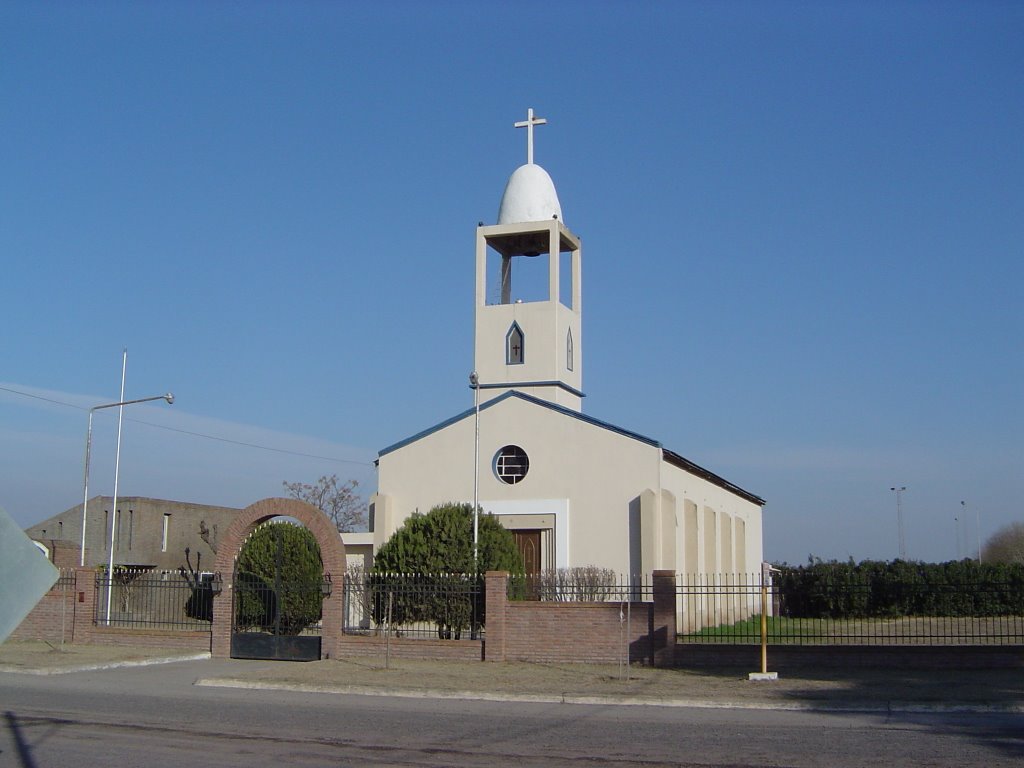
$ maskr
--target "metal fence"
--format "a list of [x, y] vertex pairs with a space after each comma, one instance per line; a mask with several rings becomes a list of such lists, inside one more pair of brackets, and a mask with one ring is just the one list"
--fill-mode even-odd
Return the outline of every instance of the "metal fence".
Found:
[[[775, 579], [762, 583], [761, 574], [680, 575], [676, 584], [680, 642], [699, 644], [740, 644], [761, 642], [762, 587], [767, 595], [766, 628], [769, 645], [1024, 645], [1024, 586], [998, 583], [918, 583], [886, 581], [883, 588], [900, 599], [886, 602], [886, 607], [872, 608], [872, 595], [877, 595], [881, 585], [870, 580], [831, 583], [820, 588], [828, 594], [784, 591]], [[996, 603], [1001, 607], [996, 611], [984, 607]], [[891, 605], [902, 606], [896, 613]]]
[[535, 574], [509, 576], [507, 594], [509, 600], [530, 600], [548, 602], [613, 602], [632, 601], [637, 602], [653, 600], [653, 587], [650, 577], [641, 575], [623, 576], [610, 570], [591, 567], [546, 570]]
[[210, 631], [211, 627], [213, 595], [208, 575], [194, 578], [177, 570], [167, 571], [122, 568], [115, 569], [112, 580], [105, 571], [97, 573], [95, 581], [96, 596], [93, 622], [99, 626], [190, 631]]
[[262, 633], [277, 636], [318, 636], [322, 634], [322, 604], [327, 593], [325, 587], [330, 585], [330, 579], [284, 580], [269, 580], [260, 575], [238, 570], [234, 576], [234, 606], [232, 631], [238, 633]]
[[387, 635], [396, 637], [451, 640], [465, 639], [482, 640], [484, 620], [484, 578], [471, 575], [442, 573], [430, 574], [374, 573], [352, 568], [344, 580], [344, 634]]

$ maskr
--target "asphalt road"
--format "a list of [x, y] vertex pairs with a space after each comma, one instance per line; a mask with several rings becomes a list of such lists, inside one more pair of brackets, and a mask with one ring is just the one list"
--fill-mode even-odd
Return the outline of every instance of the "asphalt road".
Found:
[[451, 701], [197, 687], [192, 682], [222, 673], [216, 660], [40, 677], [10, 673], [0, 673], [0, 767], [29, 768], [112, 766], [119, 768], [186, 768], [190, 766], [518, 766], [578, 765], [583, 766], [867, 766], [875, 765], [982, 766], [1020, 765], [1024, 759], [1024, 715], [964, 714], [833, 714], [772, 711]]

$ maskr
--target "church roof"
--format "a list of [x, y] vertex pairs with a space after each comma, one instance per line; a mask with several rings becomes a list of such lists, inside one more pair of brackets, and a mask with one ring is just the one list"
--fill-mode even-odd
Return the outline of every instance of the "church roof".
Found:
[[[517, 398], [526, 402], [584, 422], [660, 449], [664, 461], [693, 474], [744, 499], [760, 506], [766, 504], [764, 499], [728, 481], [714, 473], [663, 447], [659, 441], [545, 400], [515, 390], [511, 390], [480, 405], [481, 412], [496, 406], [510, 398]], [[464, 419], [473, 416], [475, 408], [471, 407], [431, 427], [383, 449], [378, 452], [378, 458], [409, 445]]]

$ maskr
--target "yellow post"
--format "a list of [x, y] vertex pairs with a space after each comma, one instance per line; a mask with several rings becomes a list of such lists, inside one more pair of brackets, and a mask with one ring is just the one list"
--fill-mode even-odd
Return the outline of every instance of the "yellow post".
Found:
[[768, 587], [764, 571], [762, 568], [761, 581], [761, 675], [767, 674], [767, 616], [768, 594]]
[[772, 569], [768, 562], [762, 563], [761, 576], [761, 620], [760, 624], [761, 630], [761, 665], [759, 673], [749, 673], [748, 680], [777, 680], [777, 673], [767, 671], [767, 637], [768, 631], [767, 622], [768, 600], [768, 583]]

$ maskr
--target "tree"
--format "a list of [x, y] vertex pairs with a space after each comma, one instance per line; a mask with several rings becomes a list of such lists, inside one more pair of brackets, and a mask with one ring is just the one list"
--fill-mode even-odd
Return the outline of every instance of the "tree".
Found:
[[982, 560], [986, 563], [1024, 564], [1024, 523], [1016, 522], [1002, 528], [997, 531], [987, 540], [982, 551]]
[[313, 534], [306, 528], [291, 523], [271, 522], [257, 528], [243, 546], [237, 560], [235, 586], [237, 591], [236, 622], [239, 626], [254, 627], [279, 635], [297, 635], [306, 627], [317, 622], [321, 618], [322, 595], [321, 588], [323, 569], [319, 546]]
[[492, 514], [479, 515], [478, 561], [474, 564], [473, 547], [473, 516], [471, 504], [450, 502], [433, 507], [427, 514], [413, 513], [374, 556], [374, 571], [422, 574], [450, 573], [467, 574], [481, 574], [489, 570], [504, 570], [521, 574], [524, 567], [513, 534], [502, 526]]
[[359, 483], [353, 479], [340, 484], [336, 473], [329, 476], [321, 476], [315, 484], [284, 481], [283, 485], [288, 492], [290, 497], [308, 503], [324, 512], [332, 521], [340, 532], [352, 531], [366, 523], [366, 514], [363, 500], [355, 493]]
[[386, 621], [400, 624], [410, 621], [430, 621], [435, 623], [441, 638], [459, 637], [462, 630], [472, 627], [474, 631], [484, 623], [484, 604], [481, 574], [489, 570], [503, 570], [522, 575], [524, 566], [513, 535], [490, 514], [481, 514], [479, 518], [478, 557], [474, 563], [473, 540], [473, 513], [471, 504], [446, 503], [435, 507], [425, 514], [414, 513], [377, 552], [374, 559], [374, 572], [369, 578], [374, 618], [379, 625]]

